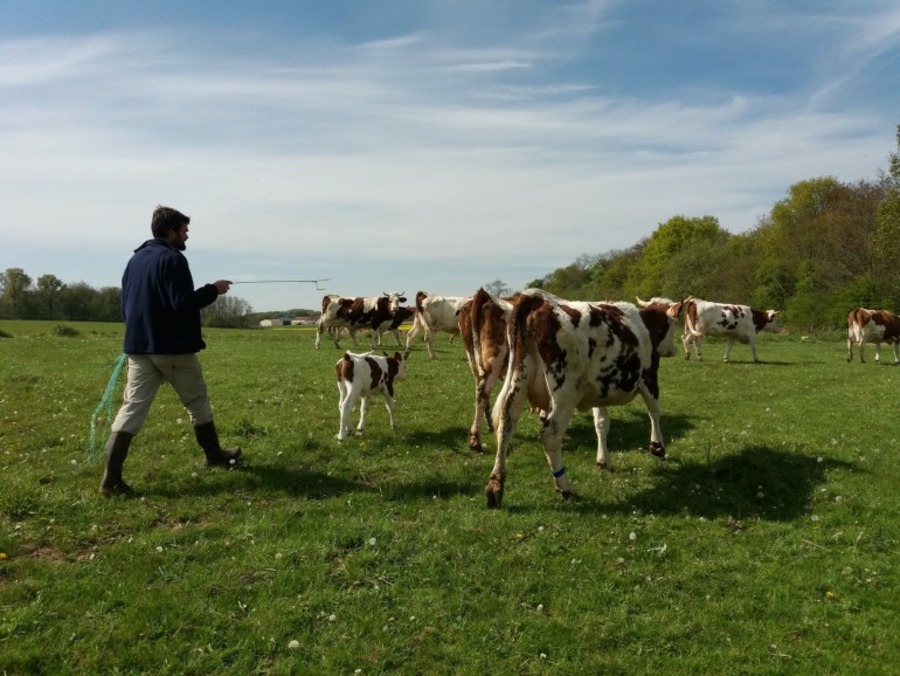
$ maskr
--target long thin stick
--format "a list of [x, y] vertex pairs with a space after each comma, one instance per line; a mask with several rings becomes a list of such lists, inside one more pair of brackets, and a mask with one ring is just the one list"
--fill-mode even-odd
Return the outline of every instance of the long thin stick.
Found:
[[325, 287], [320, 287], [318, 283], [329, 281], [329, 278], [325, 278], [321, 279], [305, 279], [283, 280], [261, 280], [239, 281], [232, 282], [232, 284], [261, 284], [284, 283], [311, 283], [315, 284], [317, 290], [324, 290]]
[[254, 284], [277, 283], [317, 283], [327, 281], [329, 281], [329, 278], [324, 278], [322, 279], [314, 279], [304, 280], [300, 279], [294, 280], [263, 280], [241, 281], [235, 281], [231, 284]]

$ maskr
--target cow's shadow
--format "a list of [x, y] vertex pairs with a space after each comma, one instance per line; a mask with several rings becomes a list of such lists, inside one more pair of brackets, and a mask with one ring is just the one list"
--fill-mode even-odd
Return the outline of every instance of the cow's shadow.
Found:
[[[613, 456], [613, 464], [615, 464], [615, 453], [638, 448], [645, 449], [649, 448], [651, 429], [650, 420], [645, 410], [636, 407], [625, 416], [611, 410], [612, 417], [607, 438], [607, 446]], [[592, 416], [589, 411], [574, 415], [566, 432], [563, 444], [563, 453], [568, 454], [596, 454], [597, 439]], [[663, 438], [666, 445], [682, 437], [695, 426], [686, 415], [664, 413], [661, 418]]]
[[[788, 452], [766, 446], [747, 446], [739, 452], [710, 461], [669, 459], [654, 466], [651, 474], [653, 486], [613, 502], [599, 500], [590, 496], [579, 499], [572, 504], [581, 513], [626, 514], [641, 513], [661, 515], [683, 515], [713, 519], [726, 517], [736, 519], [756, 518], [771, 521], [791, 521], [806, 514], [817, 487], [824, 483], [826, 471], [834, 469], [859, 469], [852, 463], [800, 451]], [[581, 492], [589, 490], [586, 482], [582, 482]]]

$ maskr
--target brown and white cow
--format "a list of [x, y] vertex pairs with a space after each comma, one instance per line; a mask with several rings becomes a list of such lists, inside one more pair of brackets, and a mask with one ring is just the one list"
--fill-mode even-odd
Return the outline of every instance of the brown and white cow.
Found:
[[875, 351], [875, 362], [880, 364], [880, 351], [881, 343], [885, 342], [892, 346], [895, 359], [895, 364], [900, 362], [900, 317], [886, 310], [874, 310], [862, 308], [854, 308], [848, 315], [847, 361], [853, 361], [853, 345], [858, 344], [860, 362], [865, 363], [864, 349], [867, 343], [874, 342], [876, 346]]
[[444, 296], [434, 295], [420, 290], [416, 295], [415, 304], [415, 317], [412, 329], [408, 332], [406, 346], [409, 349], [415, 337], [420, 333], [424, 332], [424, 341], [431, 359], [435, 359], [432, 343], [434, 334], [441, 331], [449, 333], [452, 337], [459, 334], [458, 311], [471, 297]]
[[693, 343], [698, 361], [702, 359], [702, 339], [706, 336], [726, 337], [724, 361], [728, 362], [735, 341], [749, 344], [754, 363], [760, 363], [755, 346], [756, 334], [762, 331], [778, 333], [782, 330], [776, 319], [778, 312], [774, 310], [761, 311], [753, 309], [747, 305], [726, 304], [711, 302], [690, 297], [683, 301], [684, 327], [682, 339], [686, 359], [690, 359], [690, 347]]
[[379, 356], [371, 353], [355, 354], [348, 351], [335, 364], [337, 383], [340, 395], [339, 400], [340, 426], [336, 439], [342, 442], [350, 433], [350, 416], [357, 399], [360, 399], [360, 417], [356, 433], [360, 435], [364, 432], [369, 397], [374, 394], [380, 394], [384, 396], [392, 430], [396, 427], [394, 408], [394, 384], [405, 379], [406, 354], [396, 353], [391, 357], [386, 354]]
[[561, 445], [566, 428], [576, 409], [592, 409], [598, 442], [597, 463], [602, 469], [610, 466], [606, 439], [610, 422], [607, 407], [625, 404], [640, 394], [648, 410], [651, 423], [650, 451], [656, 456], [664, 457], [665, 451], [660, 422], [658, 371], [660, 357], [675, 356], [676, 320], [682, 304], [653, 304], [641, 309], [629, 303], [604, 303], [572, 302], [556, 298], [537, 289], [528, 289], [515, 302], [507, 327], [508, 342], [511, 350], [507, 374], [493, 410], [497, 442], [496, 458], [486, 489], [488, 507], [495, 508], [501, 505], [505, 488], [506, 460], [515, 427], [526, 402], [543, 411], [541, 439], [557, 490], [566, 498], [573, 498], [575, 493], [562, 462]]
[[355, 343], [355, 331], [364, 328], [372, 329], [371, 343], [373, 350], [380, 341], [382, 331], [391, 325], [401, 303], [406, 302], [403, 292], [385, 293], [381, 296], [348, 298], [335, 295], [324, 295], [322, 302], [322, 313], [318, 321], [315, 347], [319, 348], [322, 334], [327, 332], [334, 343], [335, 347], [340, 347], [338, 340], [338, 332], [330, 329], [347, 327]]
[[469, 433], [469, 448], [474, 451], [482, 452], [481, 431], [482, 420], [486, 420], [489, 431], [493, 431], [490, 396], [495, 386], [506, 370], [509, 351], [506, 340], [506, 323], [513, 306], [510, 300], [493, 296], [480, 287], [471, 299], [466, 301], [457, 313], [458, 325], [466, 356], [475, 381], [475, 414]]
[[[398, 347], [404, 347], [400, 337], [400, 327], [402, 324], [415, 316], [415, 309], [407, 306], [399, 306], [393, 316], [391, 323], [384, 332], [388, 332], [392, 333], [397, 341]], [[379, 347], [381, 344], [381, 337], [379, 337]]]

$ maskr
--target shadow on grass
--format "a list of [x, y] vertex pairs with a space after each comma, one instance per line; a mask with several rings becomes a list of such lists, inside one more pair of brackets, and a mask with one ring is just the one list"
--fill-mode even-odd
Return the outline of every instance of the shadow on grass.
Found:
[[807, 513], [815, 491], [825, 480], [826, 471], [836, 469], [859, 469], [852, 463], [823, 457], [821, 461], [812, 454], [789, 452], [764, 446], [749, 446], [737, 453], [720, 458], [712, 462], [669, 460], [656, 466], [651, 475], [654, 485], [611, 504], [586, 496], [572, 504], [581, 513], [630, 514], [636, 511], [659, 515], [686, 515], [711, 519], [730, 517], [738, 519], [755, 518], [771, 521], [791, 521]]
[[[615, 465], [617, 452], [632, 450], [636, 448], [649, 449], [651, 426], [646, 410], [636, 407], [628, 417], [613, 417], [607, 439], [608, 448], [613, 455], [611, 462]], [[578, 454], [587, 453], [593, 457], [596, 453], [597, 439], [590, 412], [574, 416], [568, 428], [563, 446], [564, 454]], [[688, 416], [682, 415], [663, 414], [661, 421], [664, 442], [668, 444], [684, 435], [695, 427]]]

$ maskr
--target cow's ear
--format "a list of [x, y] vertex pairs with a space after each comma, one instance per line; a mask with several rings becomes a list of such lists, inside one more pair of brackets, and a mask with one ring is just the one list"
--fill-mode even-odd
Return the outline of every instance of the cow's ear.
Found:
[[671, 317], [676, 319], [679, 318], [683, 307], [683, 302], [673, 304], [667, 309], [666, 314]]

